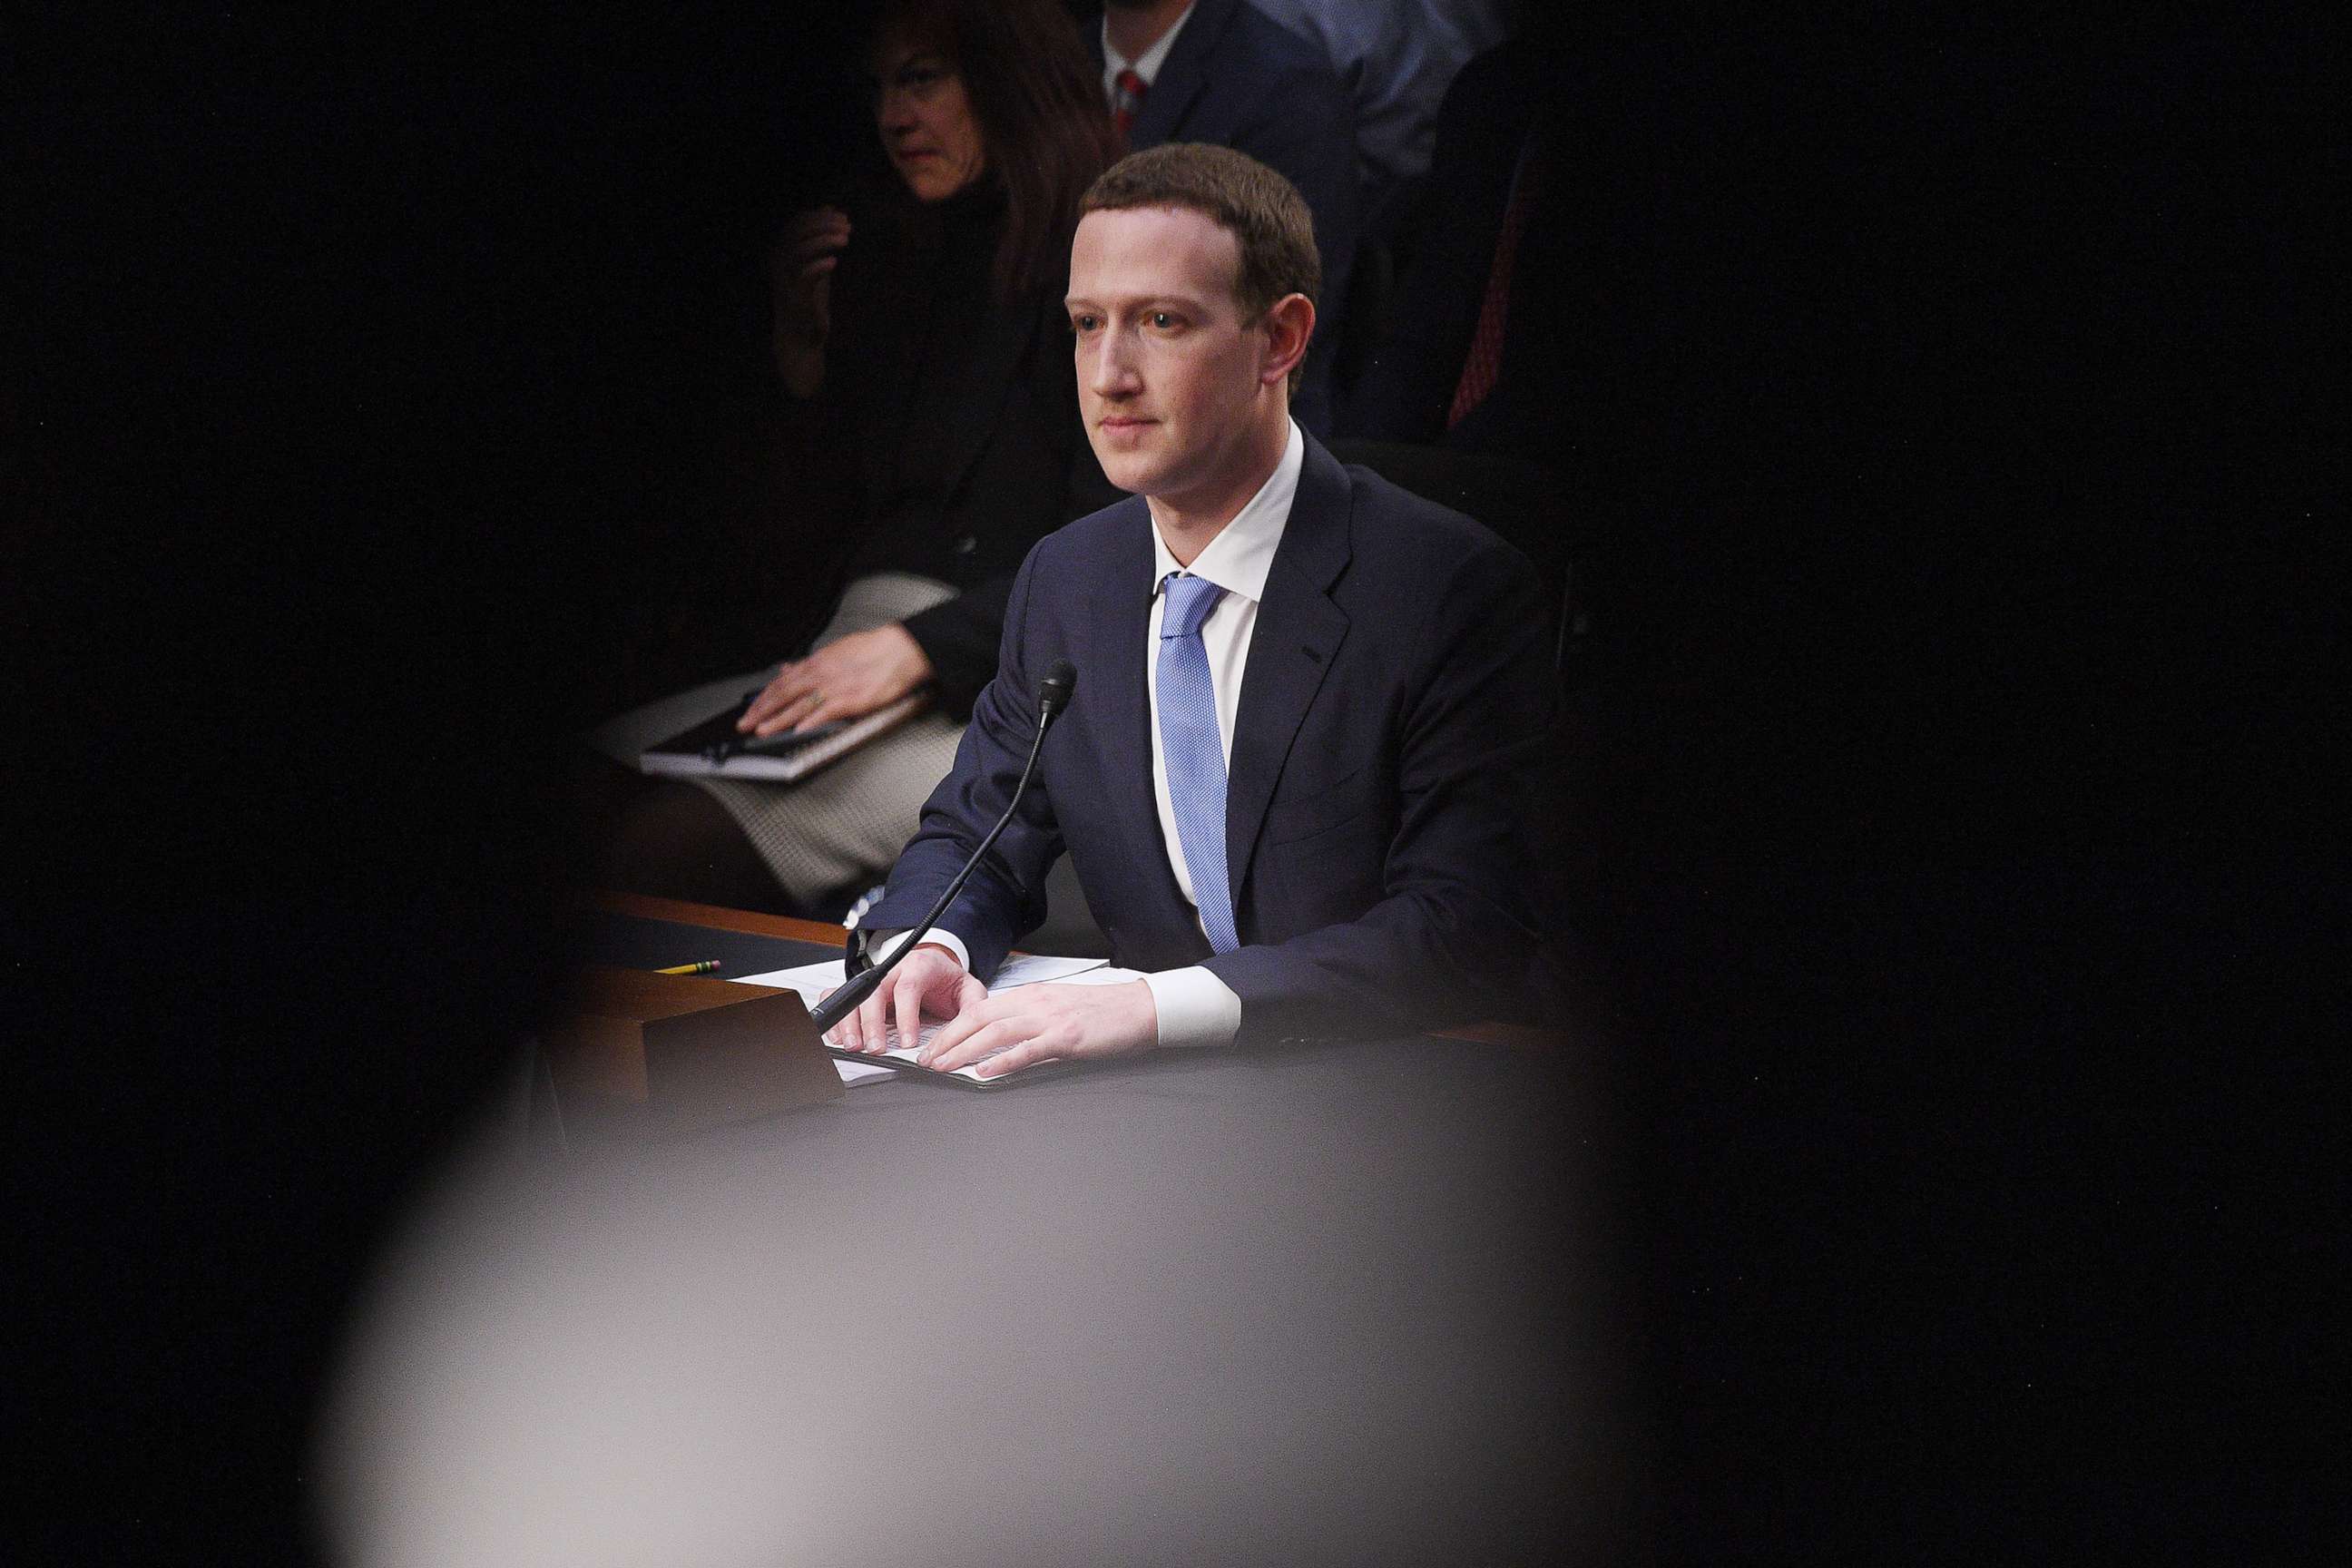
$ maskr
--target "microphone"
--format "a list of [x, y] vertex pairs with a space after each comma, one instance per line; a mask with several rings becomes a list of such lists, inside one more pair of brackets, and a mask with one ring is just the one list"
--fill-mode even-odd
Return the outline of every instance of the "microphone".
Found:
[[[976, 867], [1009, 823], [1034, 772], [1047, 729], [1074, 697], [1076, 674], [1068, 658], [1059, 658], [1050, 667], [1034, 694], [1039, 720], [1030, 752], [1005, 811], [980, 843], [927, 914], [885, 962], [856, 973], [811, 1012], [810, 1017], [821, 1036], [861, 1004], [904, 957], [920, 944], [922, 937], [950, 905]], [[850, 942], [854, 948], [857, 941], [853, 931]]]
[[1040, 718], [1040, 731], [1066, 707], [1074, 695], [1076, 676], [1073, 664], [1066, 658], [1055, 660], [1041, 681], [1036, 694]]

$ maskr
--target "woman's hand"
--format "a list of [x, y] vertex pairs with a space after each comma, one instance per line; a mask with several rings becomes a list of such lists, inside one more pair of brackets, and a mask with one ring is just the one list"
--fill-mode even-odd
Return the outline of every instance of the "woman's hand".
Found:
[[765, 737], [785, 731], [863, 716], [901, 698], [932, 677], [932, 666], [919, 645], [901, 624], [893, 623], [843, 637], [797, 661], [786, 663], [738, 721], [738, 730]]
[[783, 237], [772, 250], [769, 260], [773, 302], [772, 346], [779, 373], [794, 396], [812, 396], [823, 381], [824, 347], [830, 331], [830, 276], [851, 236], [848, 215], [836, 208], [825, 207], [797, 214]]

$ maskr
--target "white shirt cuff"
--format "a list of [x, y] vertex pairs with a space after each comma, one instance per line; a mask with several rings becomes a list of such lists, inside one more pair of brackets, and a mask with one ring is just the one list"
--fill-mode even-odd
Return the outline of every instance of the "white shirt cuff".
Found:
[[[897, 931], [865, 931], [866, 952], [869, 961], [877, 965], [886, 961], [902, 944], [909, 928]], [[925, 945], [938, 944], [949, 950], [961, 966], [969, 973], [971, 966], [969, 952], [962, 941], [952, 932], [935, 925], [922, 939]]]
[[1142, 978], [1150, 990], [1157, 1013], [1157, 1044], [1161, 1047], [1213, 1047], [1229, 1046], [1239, 1030], [1242, 1009], [1238, 995], [1213, 972], [1202, 966], [1191, 967], [1145, 974]]

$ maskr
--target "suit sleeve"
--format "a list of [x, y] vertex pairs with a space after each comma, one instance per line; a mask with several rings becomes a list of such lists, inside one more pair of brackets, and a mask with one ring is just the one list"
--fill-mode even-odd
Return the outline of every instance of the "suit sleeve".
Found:
[[982, 688], [992, 677], [1013, 575], [1003, 573], [982, 581], [938, 605], [908, 616], [903, 624], [931, 664], [940, 707], [951, 717], [961, 721], [969, 717]]
[[1518, 552], [1498, 543], [1464, 561], [1440, 595], [1402, 710], [1397, 764], [1396, 826], [1382, 865], [1382, 897], [1357, 919], [1205, 961], [1242, 1000], [1241, 1042], [1407, 1033], [1518, 1012], [1522, 978], [1538, 932], [1528, 826], [1541, 808], [1557, 702], [1545, 632], [1548, 618], [1534, 573]]
[[[952, 768], [924, 804], [918, 829], [890, 873], [884, 899], [866, 913], [864, 923], [881, 930], [909, 928], [921, 921], [1006, 808], [1037, 734], [1033, 677], [1026, 659], [1025, 616], [1039, 552], [1034, 549], [1008, 589], [996, 676], [978, 693]], [[992, 977], [1014, 942], [1044, 921], [1045, 874], [1063, 848], [1041, 769], [1022, 800], [1021, 807], [938, 924], [964, 942], [972, 973], [985, 981]]]

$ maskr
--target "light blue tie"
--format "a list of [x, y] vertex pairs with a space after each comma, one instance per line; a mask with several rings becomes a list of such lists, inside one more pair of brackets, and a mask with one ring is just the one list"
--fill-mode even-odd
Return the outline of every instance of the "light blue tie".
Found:
[[1157, 704], [1165, 771], [1182, 856], [1191, 878], [1200, 916], [1214, 953], [1230, 952], [1239, 946], [1234, 930], [1225, 851], [1226, 773], [1213, 686], [1200, 628], [1225, 591], [1203, 578], [1171, 573], [1162, 583], [1165, 598], [1157, 667]]

